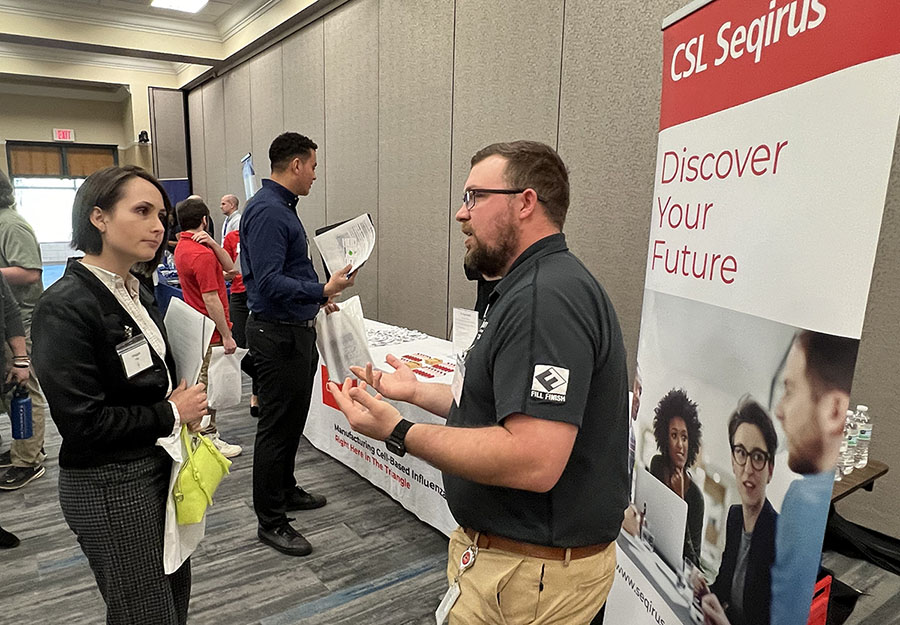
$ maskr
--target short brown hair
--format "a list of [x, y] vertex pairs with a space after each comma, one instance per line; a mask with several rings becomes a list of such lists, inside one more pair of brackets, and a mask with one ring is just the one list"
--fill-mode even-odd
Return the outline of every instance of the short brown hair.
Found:
[[175, 207], [175, 211], [180, 226], [185, 231], [197, 229], [202, 225], [202, 221], [204, 217], [210, 218], [210, 211], [202, 199], [190, 197], [177, 203]]
[[859, 340], [851, 338], [821, 333], [809, 330], [803, 330], [797, 334], [795, 341], [805, 354], [806, 362], [806, 375], [816, 398], [829, 391], [835, 390], [850, 395], [859, 344]]
[[553, 224], [562, 229], [564, 225], [569, 204], [569, 184], [567, 168], [557, 152], [546, 144], [533, 141], [520, 140], [512, 142], [495, 143], [482, 148], [471, 158], [471, 167], [491, 156], [496, 155], [504, 157], [507, 161], [504, 175], [508, 184], [517, 189], [533, 189], [544, 206], [547, 217]]
[[[98, 254], [102, 252], [103, 243], [100, 233], [89, 219], [95, 206], [104, 211], [111, 211], [122, 196], [122, 189], [127, 182], [134, 178], [140, 178], [149, 182], [160, 192], [167, 215], [172, 211], [170, 200], [161, 184], [152, 174], [137, 166], [128, 165], [123, 167], [115, 166], [105, 168], [92, 173], [81, 185], [75, 195], [72, 214], [72, 247], [88, 254]], [[165, 248], [168, 225], [165, 219], [166, 234], [153, 259], [135, 265], [134, 270], [149, 276], [156, 268]]]

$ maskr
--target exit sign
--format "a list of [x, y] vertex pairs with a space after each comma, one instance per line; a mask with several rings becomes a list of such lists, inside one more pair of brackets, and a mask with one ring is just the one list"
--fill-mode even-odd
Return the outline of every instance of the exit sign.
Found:
[[73, 129], [61, 129], [53, 128], [53, 139], [56, 141], [64, 141], [75, 142], [75, 133]]

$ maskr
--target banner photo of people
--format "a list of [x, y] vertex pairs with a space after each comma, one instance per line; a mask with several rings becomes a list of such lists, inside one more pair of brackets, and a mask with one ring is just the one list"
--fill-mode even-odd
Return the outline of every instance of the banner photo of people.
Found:
[[873, 268], [900, 113], [900, 2], [876, 0], [864, 3], [827, 0], [706, 0], [695, 2], [667, 18], [664, 25], [660, 128], [644, 297], [631, 416], [632, 498], [619, 536], [617, 574], [606, 608], [605, 623], [798, 625], [808, 623]]

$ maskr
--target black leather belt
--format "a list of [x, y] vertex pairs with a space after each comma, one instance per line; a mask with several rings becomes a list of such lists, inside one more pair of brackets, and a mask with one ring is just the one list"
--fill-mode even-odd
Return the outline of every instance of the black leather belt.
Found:
[[251, 313], [252, 318], [258, 321], [271, 324], [310, 328], [315, 327], [315, 318], [306, 320], [281, 320], [272, 318], [254, 313]]

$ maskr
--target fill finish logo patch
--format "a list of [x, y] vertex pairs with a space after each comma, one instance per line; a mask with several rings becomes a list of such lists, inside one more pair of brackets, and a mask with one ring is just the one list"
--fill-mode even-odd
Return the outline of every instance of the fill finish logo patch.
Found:
[[535, 365], [531, 393], [531, 398], [543, 401], [547, 401], [560, 404], [566, 402], [566, 397], [569, 375], [569, 370], [561, 367], [550, 365], [539, 364]]

